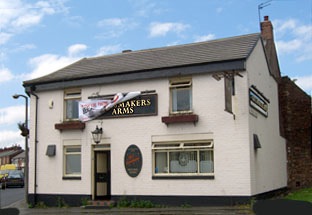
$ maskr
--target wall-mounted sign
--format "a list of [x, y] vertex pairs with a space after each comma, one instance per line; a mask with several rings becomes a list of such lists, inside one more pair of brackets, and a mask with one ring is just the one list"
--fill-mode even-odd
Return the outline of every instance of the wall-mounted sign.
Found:
[[268, 116], [268, 105], [269, 101], [258, 89], [253, 86], [251, 86], [251, 88], [249, 90], [249, 96], [250, 106], [266, 117]]
[[140, 173], [142, 166], [142, 155], [140, 149], [135, 145], [130, 145], [127, 149], [125, 154], [124, 161], [125, 168], [128, 175], [132, 177], [136, 177]]
[[157, 115], [157, 94], [143, 94], [141, 95], [136, 97], [130, 100], [120, 103], [116, 105], [111, 109], [107, 112], [101, 115], [99, 118], [123, 117], [125, 117], [144, 116], [151, 115]]

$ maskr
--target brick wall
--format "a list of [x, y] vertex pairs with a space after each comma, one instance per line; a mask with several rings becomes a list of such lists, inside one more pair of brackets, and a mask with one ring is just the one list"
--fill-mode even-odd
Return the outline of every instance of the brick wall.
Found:
[[279, 90], [281, 126], [281, 134], [286, 138], [287, 142], [288, 177], [288, 187], [291, 189], [295, 189], [312, 186], [312, 159], [311, 130], [311, 97], [303, 91], [287, 77], [282, 77], [279, 86]]

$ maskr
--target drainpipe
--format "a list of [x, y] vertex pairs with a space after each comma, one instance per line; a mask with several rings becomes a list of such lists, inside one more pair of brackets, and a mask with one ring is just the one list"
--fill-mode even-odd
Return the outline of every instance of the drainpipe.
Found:
[[35, 118], [35, 147], [34, 151], [35, 155], [35, 159], [34, 176], [34, 205], [38, 204], [37, 203], [37, 149], [38, 139], [37, 135], [38, 125], [38, 99], [39, 99], [38, 95], [34, 93], [32, 86], [29, 93], [34, 96], [36, 97], [36, 101]]

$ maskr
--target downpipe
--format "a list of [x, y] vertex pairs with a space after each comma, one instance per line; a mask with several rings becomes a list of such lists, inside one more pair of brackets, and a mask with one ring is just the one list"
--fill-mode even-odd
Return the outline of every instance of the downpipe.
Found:
[[35, 147], [34, 151], [35, 155], [35, 159], [34, 164], [35, 162], [34, 171], [34, 207], [37, 203], [37, 153], [38, 135], [38, 100], [39, 98], [37, 94], [36, 95], [32, 89], [31, 89], [29, 93], [34, 96], [35, 96], [36, 100], [35, 118]]

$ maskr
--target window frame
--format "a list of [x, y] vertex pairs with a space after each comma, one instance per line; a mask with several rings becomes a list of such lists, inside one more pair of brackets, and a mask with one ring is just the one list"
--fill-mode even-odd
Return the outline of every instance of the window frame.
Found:
[[[193, 106], [192, 97], [192, 80], [190, 77], [186, 77], [184, 78], [180, 78], [170, 79], [169, 82], [170, 103], [170, 111], [169, 111], [171, 115], [184, 114], [186, 114], [193, 113], [192, 106]], [[174, 110], [174, 101], [173, 90], [179, 90], [181, 89], [188, 89], [189, 91], [189, 110]], [[175, 99], [177, 102], [178, 104], [177, 97], [176, 99]], [[176, 108], [178, 109], [178, 107]]]
[[[82, 159], [81, 154], [82, 156], [81, 149], [81, 145], [65, 145], [63, 148], [63, 178], [81, 178], [82, 163], [81, 160]], [[67, 173], [67, 156], [69, 156], [70, 155], [80, 155], [80, 173], [75, 173], [71, 174]], [[77, 152], [68, 152], [67, 149], [79, 149], [79, 151]]]
[[81, 89], [69, 89], [64, 91], [64, 121], [75, 121], [79, 120], [79, 108], [77, 105], [77, 118], [67, 118], [68, 114], [66, 113], [68, 112], [67, 105], [67, 101], [74, 100], [81, 101]]
[[[206, 141], [190, 141], [184, 142], [178, 141], [170, 142], [152, 143], [152, 174], [153, 178], [181, 178], [190, 177], [194, 178], [207, 177], [214, 178], [215, 171], [214, 168], [214, 145], [212, 140]], [[196, 152], [196, 172], [170, 172], [170, 152]], [[202, 161], [200, 157], [202, 155], [199, 153], [209, 151], [210, 153], [212, 164], [212, 172], [201, 172], [200, 161]], [[156, 153], [163, 153], [166, 152], [166, 164], [167, 172], [156, 172]]]

